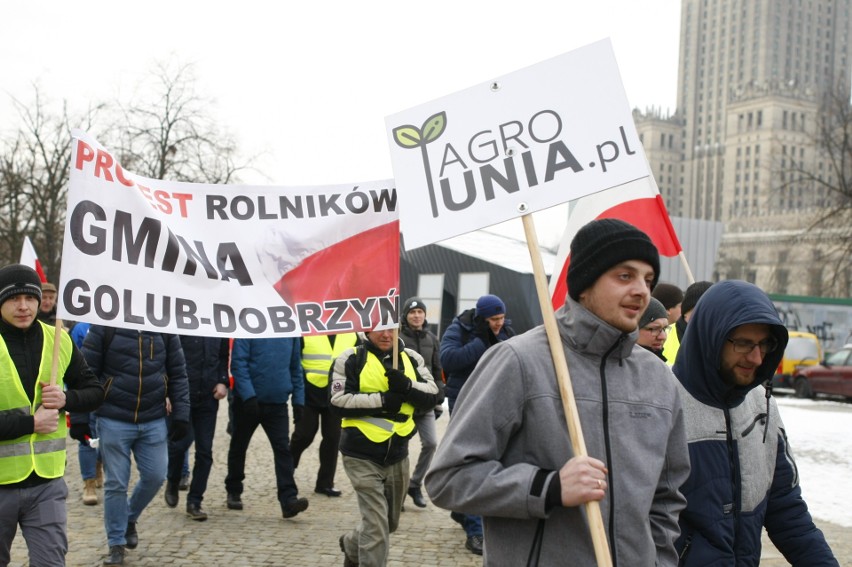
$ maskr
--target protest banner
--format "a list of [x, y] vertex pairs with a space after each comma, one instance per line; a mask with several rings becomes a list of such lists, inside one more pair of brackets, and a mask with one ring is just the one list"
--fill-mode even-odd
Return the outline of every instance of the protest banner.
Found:
[[399, 275], [399, 236], [397, 194], [391, 179], [350, 185], [275, 187], [194, 184], [144, 178], [124, 170], [112, 155], [85, 132], [74, 132], [58, 313], [64, 318], [104, 325], [192, 335], [252, 338], [346, 332], [397, 326]]
[[406, 250], [416, 248], [543, 209], [648, 175], [647, 167], [610, 44], [607, 39], [482, 84], [385, 118], [395, 180], [399, 190], [401, 223]]

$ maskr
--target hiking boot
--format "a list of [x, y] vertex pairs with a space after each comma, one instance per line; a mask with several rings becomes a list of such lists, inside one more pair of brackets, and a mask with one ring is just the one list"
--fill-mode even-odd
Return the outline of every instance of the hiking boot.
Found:
[[228, 492], [227, 495], [227, 508], [233, 510], [243, 510], [243, 503], [241, 499], [241, 495], [236, 493], [232, 493]]
[[188, 502], [186, 506], [186, 512], [189, 517], [193, 520], [198, 521], [206, 521], [208, 517], [206, 512], [203, 511], [200, 504]]
[[467, 538], [465, 545], [466, 548], [474, 554], [479, 555], [483, 555], [483, 537], [480, 535], [475, 535]]
[[304, 511], [308, 508], [309, 503], [306, 498], [299, 498], [282, 505], [283, 518], [291, 518]]
[[345, 536], [341, 535], [339, 539], [340, 548], [344, 555], [344, 560], [343, 567], [359, 567], [359, 563], [350, 559], [348, 555], [345, 550], [344, 541]]
[[103, 488], [104, 480], [103, 464], [102, 461], [96, 461], [96, 471], [95, 484], [96, 488]]
[[179, 497], [178, 488], [177, 484], [167, 481], [164, 493], [165, 502], [169, 508], [174, 508], [178, 505], [179, 501]]
[[98, 498], [96, 490], [96, 479], [88, 479], [84, 481], [84, 487], [82, 499], [84, 504], [89, 506], [98, 504]]
[[408, 489], [407, 493], [411, 498], [415, 505], [420, 508], [426, 508], [427, 505], [425, 501], [420, 487], [411, 486]]
[[178, 487], [179, 491], [184, 491], [188, 490], [190, 482], [190, 477], [188, 474], [182, 476], [179, 482]]
[[128, 521], [125, 535], [126, 541], [126, 548], [131, 549], [135, 549], [138, 545], [138, 535], [136, 526], [136, 522]]
[[102, 564], [105, 566], [116, 566], [123, 565], [126, 552], [124, 546], [118, 545], [110, 546], [108, 555]]

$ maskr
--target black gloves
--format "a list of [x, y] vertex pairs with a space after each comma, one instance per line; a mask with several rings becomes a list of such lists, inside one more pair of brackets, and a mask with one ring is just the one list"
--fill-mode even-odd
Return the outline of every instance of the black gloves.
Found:
[[390, 391], [382, 394], [382, 398], [383, 410], [388, 413], [399, 413], [402, 404], [405, 400], [405, 394]]
[[256, 395], [248, 400], [244, 400], [242, 404], [242, 412], [247, 416], [255, 418], [259, 416], [259, 407]]
[[293, 417], [293, 421], [294, 425], [298, 423], [301, 419], [303, 414], [304, 406], [302, 405], [292, 405]]
[[476, 323], [474, 328], [472, 334], [485, 342], [486, 346], [489, 346], [491, 341], [490, 340], [491, 330], [488, 321], [484, 319], [479, 319]]
[[181, 421], [173, 420], [171, 424], [171, 431], [169, 437], [169, 441], [177, 441], [181, 440], [187, 436], [189, 432], [189, 423], [185, 421]]
[[88, 423], [82, 423], [80, 424], [73, 424], [70, 426], [69, 433], [70, 437], [86, 445], [88, 444], [88, 440], [85, 438], [92, 438], [92, 433], [90, 427]]
[[436, 406], [433, 411], [434, 411], [434, 415], [436, 420], [442, 416], [443, 412], [443, 407], [439, 406]]
[[412, 381], [401, 371], [397, 369], [389, 369], [384, 373], [387, 378], [390, 391], [395, 393], [406, 394], [411, 388]]

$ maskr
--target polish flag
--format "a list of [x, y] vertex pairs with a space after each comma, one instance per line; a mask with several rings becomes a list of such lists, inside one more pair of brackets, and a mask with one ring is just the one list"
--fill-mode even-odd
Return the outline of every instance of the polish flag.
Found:
[[19, 263], [30, 267], [36, 270], [42, 283], [48, 282], [35, 250], [29, 237], [27, 235], [24, 240], [21, 252], [20, 261]]
[[569, 217], [566, 229], [560, 242], [550, 285], [551, 302], [556, 310], [563, 305], [568, 292], [566, 279], [570, 260], [570, 244], [578, 230], [587, 223], [597, 219], [616, 218], [632, 224], [647, 234], [655, 244], [660, 254], [669, 257], [677, 256], [682, 250], [662, 198], [652, 176], [643, 178], [581, 198], [576, 203]]

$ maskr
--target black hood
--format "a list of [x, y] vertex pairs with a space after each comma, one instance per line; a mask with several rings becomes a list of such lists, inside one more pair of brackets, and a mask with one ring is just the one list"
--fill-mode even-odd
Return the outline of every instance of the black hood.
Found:
[[[678, 379], [695, 398], [706, 404], [717, 407], [730, 407], [738, 405], [749, 391], [771, 378], [783, 356], [788, 340], [788, 333], [769, 297], [756, 286], [742, 281], [730, 280], [716, 283], [705, 292], [696, 306], [681, 342], [673, 370]], [[767, 324], [778, 343], [778, 349], [766, 355], [757, 371], [755, 381], [748, 386], [730, 386], [725, 384], [719, 372], [722, 352], [726, 340], [733, 329], [744, 324]]]

